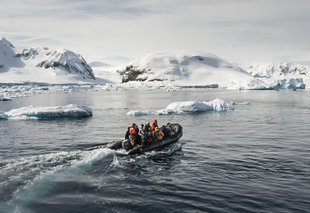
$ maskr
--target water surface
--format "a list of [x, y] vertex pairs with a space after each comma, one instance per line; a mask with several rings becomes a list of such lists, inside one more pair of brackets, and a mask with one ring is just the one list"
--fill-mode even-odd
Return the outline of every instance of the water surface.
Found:
[[[163, 91], [134, 91], [120, 92], [81, 92], [70, 94], [52, 94], [13, 99], [13, 102], [0, 102], [0, 112], [29, 105], [44, 106], [54, 106], [72, 104], [88, 105], [93, 109], [93, 117], [84, 119], [30, 120], [0, 120], [0, 212], [227, 212], [307, 212], [310, 208], [310, 147], [309, 143], [310, 133], [310, 97], [308, 91], [242, 91], [208, 90], [167, 92]], [[143, 123], [156, 119], [162, 124], [169, 122], [177, 122], [183, 126], [184, 133], [180, 141], [160, 151], [130, 157], [106, 148], [106, 144], [123, 138], [126, 129], [132, 122]], [[132, 117], [125, 114], [131, 110], [147, 110], [154, 111], [164, 108], [171, 102], [192, 100], [209, 101], [216, 98], [238, 102], [249, 102], [251, 105], [235, 105], [235, 111], [192, 114]]]

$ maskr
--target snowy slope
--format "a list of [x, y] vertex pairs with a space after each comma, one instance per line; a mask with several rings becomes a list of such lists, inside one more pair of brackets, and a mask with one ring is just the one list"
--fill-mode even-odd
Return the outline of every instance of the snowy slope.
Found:
[[309, 87], [310, 85], [310, 64], [304, 63], [304, 64], [293, 62], [269, 62], [265, 63], [251, 64], [247, 71], [257, 79], [261, 80], [269, 84], [274, 84], [279, 83], [283, 87], [300, 87], [304, 86]]
[[143, 81], [147, 82], [162, 81], [166, 81], [178, 86], [187, 85], [205, 85], [218, 84], [219, 87], [225, 87], [229, 88], [233, 85], [239, 87], [247, 87], [250, 80], [252, 80], [252, 76], [247, 72], [241, 68], [234, 65], [212, 54], [206, 53], [194, 53], [170, 52], [159, 52], [157, 53], [153, 53], [132, 62], [127, 66], [122, 81], [123, 83], [131, 81]]
[[6, 72], [7, 71], [12, 67], [23, 67], [25, 64], [19, 59], [15, 57], [16, 53], [15, 52], [15, 48], [9, 41], [4, 38], [3, 37], [0, 41], [0, 73]]
[[5, 83], [33, 82], [54, 83], [73, 83], [94, 82], [96, 79], [92, 69], [81, 56], [71, 51], [65, 49], [61, 50], [51, 50], [47, 47], [39, 48], [30, 48], [19, 51], [9, 42], [4, 37], [0, 41], [0, 82]]

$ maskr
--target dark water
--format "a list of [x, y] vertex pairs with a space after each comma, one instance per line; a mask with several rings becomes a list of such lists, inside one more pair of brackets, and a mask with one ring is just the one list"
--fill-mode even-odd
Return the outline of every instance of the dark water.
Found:
[[[15, 99], [11, 102], [0, 102], [0, 112], [29, 105], [50, 106], [73, 104], [89, 105], [93, 110], [95, 116], [86, 119], [30, 120], [0, 120], [0, 212], [310, 212], [310, 147], [309, 143], [310, 133], [310, 96], [308, 91], [237, 91], [203, 90], [201, 91], [179, 91], [175, 92], [153, 91], [105, 92], [106, 93], [86, 92], [70, 94], [44, 95]], [[163, 150], [139, 156], [129, 157], [106, 148], [106, 143], [122, 138], [126, 129], [133, 121], [139, 124], [154, 120], [153, 116], [130, 117], [125, 114], [131, 110], [156, 110], [164, 108], [173, 101], [199, 100], [209, 101], [218, 98], [228, 101], [250, 102], [250, 105], [237, 105], [235, 111], [223, 112], [212, 112], [199, 114], [165, 115], [155, 117], [161, 125], [169, 121], [180, 123], [185, 131], [180, 141]]]

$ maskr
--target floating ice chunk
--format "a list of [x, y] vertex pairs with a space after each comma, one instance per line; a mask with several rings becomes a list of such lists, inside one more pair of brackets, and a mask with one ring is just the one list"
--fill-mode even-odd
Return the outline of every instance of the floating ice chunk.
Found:
[[231, 105], [219, 99], [215, 99], [215, 100], [207, 102], [203, 101], [202, 102], [196, 101], [176, 102], [169, 104], [166, 109], [171, 112], [179, 114], [180, 113], [200, 112], [213, 111], [221, 111], [234, 110], [234, 107]]
[[0, 95], [0, 101], [10, 101], [13, 99], [11, 97], [7, 96]]
[[234, 110], [234, 108], [231, 104], [227, 103], [224, 101], [219, 99], [215, 99], [215, 100], [207, 102], [203, 101], [202, 102], [196, 101], [175, 102], [174, 102], [170, 104], [164, 109], [159, 110], [155, 112], [145, 111], [131, 111], [126, 114], [129, 115], [138, 116], [145, 115], [150, 115], [154, 114], [159, 115], [178, 114], [193, 113], [197, 112], [218, 111], [223, 111]]
[[88, 117], [92, 116], [92, 109], [86, 106], [79, 106], [71, 104], [66, 106], [46, 107], [36, 107], [32, 106], [15, 109], [9, 111], [2, 114], [0, 114], [3, 118], [1, 119], [47, 119], [68, 118], [75, 118]]
[[231, 104], [232, 105], [250, 105], [250, 103], [248, 102], [236, 102], [232, 101]]
[[129, 111], [127, 114], [127, 115], [136, 116], [150, 115], [155, 114], [153, 112], [149, 111]]
[[174, 112], [169, 109], [163, 109], [156, 111], [156, 113], [154, 114], [161, 115], [166, 115], [174, 113]]

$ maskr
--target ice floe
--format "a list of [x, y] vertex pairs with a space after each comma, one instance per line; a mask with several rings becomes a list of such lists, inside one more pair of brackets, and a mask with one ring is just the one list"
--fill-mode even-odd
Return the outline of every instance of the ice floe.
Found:
[[151, 111], [141, 111], [138, 110], [134, 111], [130, 111], [126, 114], [128, 115], [135, 116], [139, 116], [148, 115], [155, 114]]
[[177, 114], [195, 113], [211, 111], [216, 111], [218, 112], [223, 111], [234, 110], [233, 104], [232, 103], [228, 103], [223, 100], [218, 99], [214, 99], [214, 100], [208, 102], [204, 101], [192, 101], [174, 102], [168, 105], [165, 109], [161, 109], [154, 112], [146, 110], [142, 110], [130, 111], [126, 115], [137, 116], [150, 115], [154, 114], [158, 115]]
[[248, 102], [237, 102], [233, 101], [232, 100], [231, 105], [250, 105], [250, 103]]
[[232, 110], [235, 108], [234, 107], [224, 101], [219, 99], [216, 99], [208, 102], [202, 101], [203, 102], [197, 101], [176, 102], [174, 102], [168, 105], [166, 109], [170, 112], [177, 113], [177, 114], [181, 113], [196, 112], [217, 111], [223, 111]]
[[66, 106], [43, 107], [37, 107], [31, 106], [19, 108], [17, 109], [13, 109], [7, 112], [0, 112], [0, 119], [47, 119], [68, 118], [77, 118], [88, 117], [92, 116], [92, 109], [86, 106], [79, 106], [71, 104]]
[[13, 99], [11, 97], [4, 95], [0, 94], [0, 101], [10, 101]]

